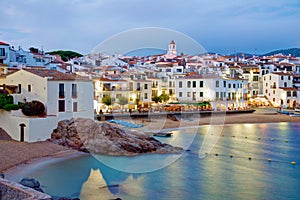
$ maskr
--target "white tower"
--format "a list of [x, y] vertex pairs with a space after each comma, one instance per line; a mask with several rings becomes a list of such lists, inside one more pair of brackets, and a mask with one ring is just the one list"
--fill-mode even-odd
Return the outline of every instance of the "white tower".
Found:
[[173, 58], [177, 56], [176, 44], [175, 43], [173, 39], [169, 44], [168, 47], [167, 58]]

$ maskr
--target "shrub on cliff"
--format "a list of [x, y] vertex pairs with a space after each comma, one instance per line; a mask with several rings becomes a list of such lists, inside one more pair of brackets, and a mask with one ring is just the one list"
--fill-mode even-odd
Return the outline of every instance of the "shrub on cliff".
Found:
[[13, 104], [5, 104], [7, 105], [3, 106], [3, 109], [9, 111], [14, 110], [18, 110], [19, 109], [19, 105]]
[[43, 103], [39, 101], [33, 100], [35, 101], [27, 102], [20, 104], [21, 110], [22, 108], [22, 113], [27, 116], [41, 116], [45, 114], [45, 107]]
[[4, 109], [4, 106], [8, 104], [13, 104], [13, 97], [10, 95], [5, 94], [1, 93], [0, 94], [0, 109]]

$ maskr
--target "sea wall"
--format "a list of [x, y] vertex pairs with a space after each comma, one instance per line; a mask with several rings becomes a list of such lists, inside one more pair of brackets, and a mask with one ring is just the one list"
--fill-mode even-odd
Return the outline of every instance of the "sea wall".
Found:
[[3, 200], [17, 199], [30, 200], [49, 200], [53, 199], [48, 195], [37, 191], [19, 184], [14, 182], [9, 181], [5, 179], [0, 178], [0, 199]]

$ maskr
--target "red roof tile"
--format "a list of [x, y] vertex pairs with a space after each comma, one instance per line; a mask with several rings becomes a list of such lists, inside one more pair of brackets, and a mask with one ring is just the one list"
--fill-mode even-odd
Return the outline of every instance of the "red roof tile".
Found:
[[50, 79], [48, 80], [66, 80], [71, 81], [80, 80], [91, 80], [87, 77], [85, 77], [74, 74], [63, 73], [55, 70], [37, 69], [23, 69], [26, 71], [32, 73], [36, 75], [44, 78], [49, 77]]
[[0, 45], [1, 45], [9, 46], [10, 45], [4, 42], [1, 42], [0, 40]]

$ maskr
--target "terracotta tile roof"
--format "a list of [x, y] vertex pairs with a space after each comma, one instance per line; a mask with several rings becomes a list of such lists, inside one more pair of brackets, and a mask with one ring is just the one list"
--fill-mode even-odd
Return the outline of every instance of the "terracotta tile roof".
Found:
[[10, 45], [4, 42], [1, 42], [0, 40], [0, 45], [1, 45], [9, 46]]
[[283, 76], [291, 76], [294, 74], [291, 72], [272, 72], [272, 74], [275, 74]]
[[23, 70], [31, 73], [44, 78], [49, 77], [49, 80], [64, 80], [68, 81], [73, 80], [73, 81], [78, 80], [91, 80], [87, 77], [85, 77], [74, 74], [64, 73], [55, 70], [37, 69], [23, 69]]
[[202, 79], [217, 78], [222, 78], [222, 77], [216, 74], [203, 74], [201, 75], [193, 75], [182, 77], [185, 79]]
[[287, 91], [298, 91], [298, 89], [297, 88], [289, 87], [279, 87], [279, 88], [284, 90]]

